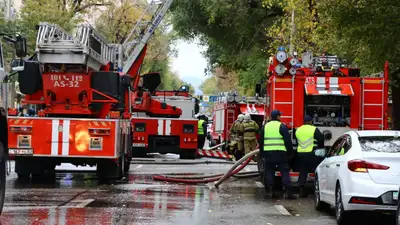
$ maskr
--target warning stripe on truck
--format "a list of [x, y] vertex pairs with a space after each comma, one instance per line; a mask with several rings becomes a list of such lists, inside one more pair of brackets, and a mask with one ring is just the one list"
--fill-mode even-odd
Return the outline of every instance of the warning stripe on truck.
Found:
[[198, 150], [197, 153], [197, 155], [205, 157], [219, 158], [226, 159], [231, 159], [231, 156], [226, 152], [215, 150]]

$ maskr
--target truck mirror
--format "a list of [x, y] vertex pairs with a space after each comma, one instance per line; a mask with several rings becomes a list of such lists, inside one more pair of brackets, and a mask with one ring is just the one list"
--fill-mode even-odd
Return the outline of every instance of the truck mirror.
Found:
[[22, 59], [13, 59], [11, 63], [12, 71], [23, 71], [24, 69], [24, 60]]
[[255, 92], [256, 94], [261, 95], [261, 83], [260, 82], [256, 84]]
[[20, 36], [17, 36], [15, 44], [16, 53], [17, 57], [21, 58], [26, 56], [27, 54], [26, 39]]

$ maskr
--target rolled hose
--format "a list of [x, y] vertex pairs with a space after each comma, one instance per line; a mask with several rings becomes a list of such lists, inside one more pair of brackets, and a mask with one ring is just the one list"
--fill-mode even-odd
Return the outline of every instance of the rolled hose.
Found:
[[[259, 153], [259, 149], [257, 149], [247, 154], [234, 164], [229, 171], [225, 173], [225, 175], [220, 178], [214, 185], [217, 189], [221, 183], [222, 184], [226, 179], [235, 174], [245, 167], [251, 160], [253, 157], [255, 155]], [[244, 160], [245, 162], [239, 168], [235, 170], [235, 168], [239, 166]], [[237, 171], [236, 173], [234, 172]]]
[[[169, 182], [188, 183], [194, 184], [201, 183], [205, 183], [214, 182], [219, 180], [224, 177], [228, 177], [226, 173], [224, 176], [223, 176], [219, 174], [214, 174], [216, 175], [207, 175], [179, 176], [153, 176], [153, 180], [165, 181]], [[256, 150], [252, 152], [243, 157], [242, 159], [235, 163], [235, 165], [228, 171], [229, 173], [228, 175], [233, 175], [239, 172], [251, 161], [252, 157], [253, 156], [259, 151], [257, 150]], [[235, 170], [233, 170], [241, 164], [242, 163], [243, 163], [240, 167]], [[205, 179], [196, 179], [198, 178], [207, 178]]]

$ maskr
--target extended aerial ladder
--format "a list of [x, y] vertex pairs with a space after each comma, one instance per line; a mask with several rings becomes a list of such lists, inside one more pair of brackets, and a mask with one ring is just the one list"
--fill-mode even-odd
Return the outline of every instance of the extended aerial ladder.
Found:
[[102, 177], [121, 177], [124, 171], [128, 171], [132, 150], [132, 123], [130, 119], [133, 112], [143, 111], [151, 115], [162, 115], [166, 117], [179, 117], [181, 110], [151, 98], [151, 91], [158, 86], [160, 77], [150, 78], [143, 76], [143, 86], [139, 88], [140, 70], [146, 51], [147, 43], [164, 16], [173, 1], [153, 1], [149, 3], [143, 15], [153, 15], [149, 22], [144, 22], [144, 16], [140, 19], [127, 39], [121, 44], [110, 44], [91, 26], [87, 24], [78, 25], [73, 36], [55, 24], [40, 23], [36, 43], [35, 55], [28, 60], [20, 60], [19, 67], [14, 67], [19, 74], [18, 78], [21, 92], [26, 95], [23, 103], [35, 106], [39, 117], [23, 117], [19, 116], [9, 117], [10, 132], [9, 141], [10, 154], [16, 159], [15, 171], [22, 178], [32, 175], [40, 175], [47, 171], [54, 171], [55, 166], [63, 162], [78, 165], [97, 165], [98, 175]]

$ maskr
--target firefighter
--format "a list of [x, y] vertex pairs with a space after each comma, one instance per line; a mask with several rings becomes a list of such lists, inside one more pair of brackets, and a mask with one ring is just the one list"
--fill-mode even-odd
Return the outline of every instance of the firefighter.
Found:
[[231, 141], [230, 144], [230, 152], [234, 154], [237, 161], [238, 160], [243, 156], [243, 135], [241, 131], [240, 133], [240, 128], [242, 121], [243, 123], [244, 116], [243, 114], [239, 114], [237, 119], [233, 124], [229, 132], [230, 132]]
[[304, 124], [296, 130], [295, 135], [298, 144], [296, 162], [296, 171], [300, 172], [298, 182], [298, 186], [300, 189], [300, 197], [308, 197], [304, 187], [307, 179], [308, 173], [311, 173], [315, 171], [317, 165], [317, 159], [313, 151], [318, 148], [324, 148], [324, 137], [319, 129], [312, 125], [313, 118], [307, 114], [304, 118]]
[[258, 124], [254, 121], [251, 118], [250, 114], [246, 113], [244, 117], [243, 121], [240, 127], [239, 128], [239, 132], [243, 132], [243, 137], [245, 154], [247, 154], [253, 150], [257, 149], [257, 139], [256, 135], [260, 128]]
[[289, 199], [294, 199], [292, 192], [290, 183], [289, 166], [289, 160], [293, 155], [293, 147], [291, 137], [288, 128], [282, 123], [280, 121], [281, 112], [277, 110], [273, 110], [271, 113], [271, 120], [265, 124], [261, 130], [260, 137], [260, 143], [263, 143], [260, 148], [260, 154], [263, 158], [265, 163], [264, 168], [264, 183], [267, 193], [268, 197], [276, 197], [276, 195], [273, 191], [273, 183], [275, 175], [275, 170], [277, 166], [281, 174], [282, 182], [285, 193], [285, 197]]
[[198, 149], [202, 150], [204, 146], [205, 141], [207, 132], [207, 124], [205, 120], [205, 115], [199, 115], [198, 118]]

